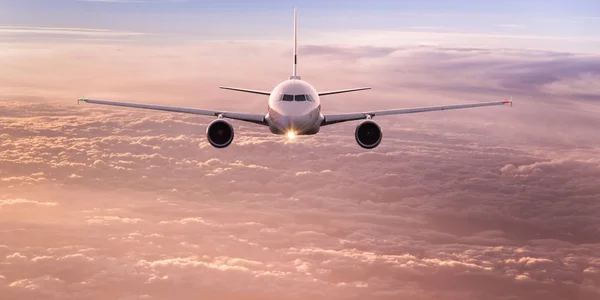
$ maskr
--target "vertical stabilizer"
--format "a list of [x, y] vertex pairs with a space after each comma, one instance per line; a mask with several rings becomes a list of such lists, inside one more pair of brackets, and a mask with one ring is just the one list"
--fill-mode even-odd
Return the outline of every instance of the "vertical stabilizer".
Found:
[[290, 79], [301, 79], [301, 77], [297, 75], [297, 64], [298, 44], [297, 34], [298, 30], [298, 25], [297, 8], [295, 8], [294, 11], [294, 39], [293, 60], [293, 73]]

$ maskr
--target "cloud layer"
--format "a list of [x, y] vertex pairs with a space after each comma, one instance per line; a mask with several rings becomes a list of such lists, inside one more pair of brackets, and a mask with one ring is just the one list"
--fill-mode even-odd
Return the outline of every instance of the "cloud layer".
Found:
[[[599, 108], [596, 95], [599, 58], [572, 54], [506, 50], [426, 48], [348, 48], [313, 46], [302, 48], [301, 75], [322, 90], [369, 85], [375, 90], [322, 99], [325, 111], [334, 112], [492, 100], [515, 95], [515, 107], [488, 108], [377, 119], [384, 128], [384, 143], [374, 151], [364, 151], [353, 142], [354, 123], [324, 128], [319, 135], [289, 142], [257, 126], [234, 122], [236, 137], [232, 147], [218, 151], [207, 144], [204, 133], [209, 119], [194, 116], [74, 105], [75, 93], [121, 100], [262, 112], [266, 101], [262, 97], [216, 90], [219, 83], [265, 90], [288, 74], [289, 51], [278, 46], [216, 43], [181, 47], [103, 46], [91, 51], [82, 46], [51, 46], [19, 45], [19, 51], [4, 51], [2, 60], [10, 62], [0, 75], [3, 97], [0, 108], [0, 294], [6, 299], [307, 299], [596, 299], [600, 294], [600, 185], [600, 143], [596, 133]], [[255, 59], [248, 61], [242, 53], [253, 53]]]

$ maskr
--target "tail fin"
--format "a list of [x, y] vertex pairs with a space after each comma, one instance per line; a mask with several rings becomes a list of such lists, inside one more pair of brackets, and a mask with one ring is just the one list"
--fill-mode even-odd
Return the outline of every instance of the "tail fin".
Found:
[[296, 7], [294, 10], [294, 36], [293, 63], [293, 73], [291, 77], [290, 75], [290, 79], [301, 79], [301, 77], [297, 75], [297, 61], [298, 45], [297, 40], [298, 22], [297, 13], [298, 9]]

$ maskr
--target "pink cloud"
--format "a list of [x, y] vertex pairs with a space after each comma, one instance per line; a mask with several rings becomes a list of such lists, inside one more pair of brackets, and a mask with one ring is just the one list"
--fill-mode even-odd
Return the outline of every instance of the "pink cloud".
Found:
[[[124, 48], [105, 46], [97, 48], [51, 46], [31, 49], [0, 73], [0, 80], [12, 78], [2, 91], [6, 100], [0, 102], [0, 267], [0, 294], [7, 299], [107, 299], [195, 299], [199, 295], [212, 299], [534, 299], [595, 299], [598, 295], [600, 260], [598, 205], [600, 167], [596, 109], [591, 87], [566, 100], [559, 93], [542, 88], [553, 82], [567, 82], [595, 70], [595, 60], [562, 54], [476, 49], [373, 49], [305, 48], [301, 74], [325, 90], [372, 83], [374, 91], [324, 99], [327, 110], [346, 111], [367, 107], [382, 108], [499, 97], [512, 91], [522, 99], [515, 107], [380, 118], [385, 137], [381, 147], [367, 153], [356, 145], [352, 136], [355, 123], [326, 128], [319, 135], [288, 142], [261, 127], [234, 122], [236, 137], [231, 147], [220, 151], [208, 146], [203, 132], [210, 119], [194, 116], [74, 105], [73, 87], [90, 94], [134, 101], [260, 111], [264, 110], [265, 98], [216, 90], [220, 83], [264, 89], [288, 74], [289, 55], [284, 48], [250, 45], [212, 45], [204, 46]], [[329, 60], [329, 56], [346, 55], [354, 64]], [[251, 61], [240, 55], [249, 51], [256, 56]], [[545, 71], [556, 75], [555, 79], [543, 76]]]

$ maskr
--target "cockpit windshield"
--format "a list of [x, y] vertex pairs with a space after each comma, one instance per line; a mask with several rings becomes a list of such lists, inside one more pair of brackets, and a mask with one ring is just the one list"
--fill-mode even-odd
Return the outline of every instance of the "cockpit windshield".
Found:
[[283, 94], [280, 99], [280, 101], [305, 101], [314, 102], [314, 100], [311, 96], [307, 94], [305, 95], [303, 94], [297, 95]]
[[306, 101], [306, 99], [305, 95], [295, 95], [295, 101]]

